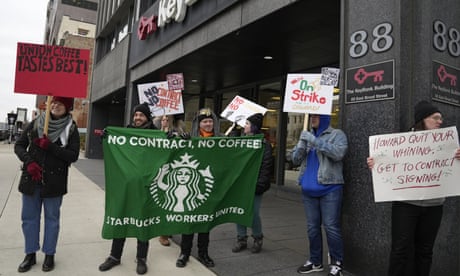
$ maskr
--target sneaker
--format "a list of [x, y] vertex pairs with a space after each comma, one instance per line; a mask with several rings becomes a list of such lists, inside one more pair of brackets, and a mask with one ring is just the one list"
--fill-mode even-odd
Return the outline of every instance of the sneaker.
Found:
[[324, 269], [322, 264], [318, 264], [316, 265], [311, 262], [308, 260], [306, 263], [297, 269], [297, 272], [303, 274], [307, 274], [307, 273], [323, 271], [323, 269]]
[[159, 239], [160, 244], [164, 246], [170, 246], [170, 244], [169, 237], [167, 236], [160, 236]]
[[331, 265], [330, 267], [330, 271], [328, 275], [329, 276], [342, 276], [342, 269], [340, 265]]

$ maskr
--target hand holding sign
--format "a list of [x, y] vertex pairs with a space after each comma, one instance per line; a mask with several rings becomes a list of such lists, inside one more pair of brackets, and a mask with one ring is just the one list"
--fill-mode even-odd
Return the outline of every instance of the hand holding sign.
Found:
[[267, 110], [266, 108], [244, 98], [240, 96], [236, 96], [230, 103], [223, 111], [220, 116], [241, 126], [244, 127], [245, 119], [251, 115], [256, 113], [260, 113], [265, 114]]

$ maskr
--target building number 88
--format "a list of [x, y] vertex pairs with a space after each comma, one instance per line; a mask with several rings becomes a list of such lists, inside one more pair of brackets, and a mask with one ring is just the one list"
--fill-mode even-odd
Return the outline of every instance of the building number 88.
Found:
[[456, 57], [460, 56], [460, 34], [458, 30], [454, 28], [447, 28], [444, 22], [439, 20], [435, 20], [433, 24], [433, 32], [434, 30], [433, 39], [433, 46], [437, 51], [443, 52], [447, 49], [450, 55]]
[[[447, 49], [450, 55], [456, 57], [460, 56], [460, 32], [455, 28], [447, 28], [444, 22], [437, 19], [433, 24], [433, 46], [437, 51], [443, 52]], [[393, 44], [393, 37], [391, 36], [392, 26], [390, 23], [382, 23], [376, 26], [375, 26], [372, 32], [374, 39], [371, 46], [373, 52], [378, 53], [384, 52], [390, 49]], [[350, 39], [351, 45], [349, 52], [350, 57], [355, 58], [361, 57], [367, 54], [369, 47], [366, 41], [368, 35], [366, 31], [360, 30], [351, 34]]]
[[[372, 42], [371, 47], [373, 52], [378, 53], [384, 52], [388, 50], [393, 46], [394, 40], [391, 35], [392, 29], [392, 25], [389, 23], [382, 23], [374, 27], [372, 34], [374, 38]], [[366, 31], [360, 30], [351, 34], [350, 38], [351, 46], [349, 52], [350, 57], [354, 58], [358, 58], [363, 56], [367, 54], [369, 46], [366, 41], [368, 35]]]

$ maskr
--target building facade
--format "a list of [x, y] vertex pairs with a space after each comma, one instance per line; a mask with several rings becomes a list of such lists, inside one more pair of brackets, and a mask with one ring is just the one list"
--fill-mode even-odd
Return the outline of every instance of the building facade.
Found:
[[[186, 124], [190, 127], [190, 123], [199, 107], [210, 107], [219, 115], [237, 94], [268, 108], [263, 124], [263, 131], [274, 147], [275, 161], [274, 182], [284, 186], [286, 169], [296, 169], [286, 165], [286, 152], [296, 143], [306, 118], [301, 114], [283, 112], [282, 107], [287, 73], [320, 73], [323, 66], [340, 68], [340, 80], [332, 111], [333, 124], [347, 132], [351, 148], [345, 163], [344, 217], [345, 259], [346, 270], [355, 275], [386, 275], [390, 242], [390, 203], [374, 203], [371, 177], [365, 163], [368, 152], [368, 139], [370, 135], [397, 132], [409, 129], [412, 123], [414, 104], [421, 99], [435, 101], [443, 113], [446, 125], [460, 125], [459, 83], [452, 82], [449, 92], [437, 89], [436, 68], [444, 67], [454, 78], [458, 78], [460, 65], [459, 55], [460, 3], [454, 0], [438, 1], [396, 1], [358, 0], [354, 1], [232, 0], [147, 1], [125, 0], [114, 1], [100, 0], [98, 10], [95, 52], [90, 104], [90, 117], [85, 155], [89, 158], [103, 158], [101, 139], [93, 135], [92, 131], [109, 126], [125, 126], [130, 122], [133, 106], [139, 103], [137, 85], [166, 80], [166, 74], [182, 73], [184, 77], [183, 98]], [[455, 198], [449, 198], [445, 204], [443, 221], [435, 248], [432, 275], [459, 275], [460, 240], [459, 236], [460, 202]], [[222, 120], [219, 127], [223, 133], [228, 127], [230, 122]], [[379, 84], [370, 86], [373, 79], [379, 80]]]
[[[94, 45], [96, 30], [96, 23], [98, 0], [88, 1], [54, 0], [49, 0], [47, 10], [47, 17], [46, 21], [44, 43], [48, 45], [57, 45], [71, 48], [86, 49], [90, 49], [90, 63], [88, 67], [88, 73], [87, 98], [75, 98], [72, 114], [74, 119], [77, 123], [82, 134], [86, 134], [89, 108], [89, 94], [91, 90], [92, 57], [94, 53]], [[46, 96], [42, 95], [37, 95], [36, 100], [36, 106], [40, 113], [46, 110]], [[82, 148], [84, 148], [85, 143], [82, 143]]]

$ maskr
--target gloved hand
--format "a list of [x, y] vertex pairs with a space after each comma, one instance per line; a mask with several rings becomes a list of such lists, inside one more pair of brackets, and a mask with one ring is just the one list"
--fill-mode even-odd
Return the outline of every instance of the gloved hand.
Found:
[[175, 135], [178, 133], [176, 133], [171, 130], [169, 130], [166, 134], [168, 139], [171, 139], [177, 136]]
[[44, 134], [42, 138], [35, 138], [33, 142], [42, 149], [47, 150], [49, 145], [52, 142], [47, 138], [48, 137]]
[[308, 143], [312, 143], [314, 142], [316, 138], [311, 132], [305, 130], [303, 131], [302, 132], [300, 136], [300, 140], [302, 140]]
[[32, 180], [37, 181], [41, 180], [42, 176], [42, 169], [36, 162], [32, 162], [27, 165], [27, 172], [32, 176]]
[[187, 140], [191, 139], [191, 135], [189, 133], [183, 132], [185, 133], [180, 134], [180, 137], [185, 140]]

